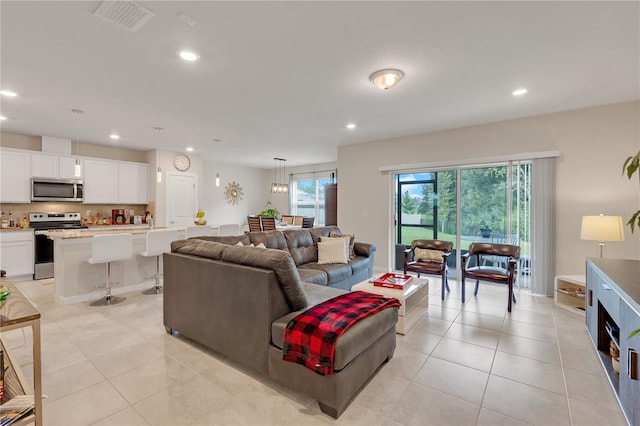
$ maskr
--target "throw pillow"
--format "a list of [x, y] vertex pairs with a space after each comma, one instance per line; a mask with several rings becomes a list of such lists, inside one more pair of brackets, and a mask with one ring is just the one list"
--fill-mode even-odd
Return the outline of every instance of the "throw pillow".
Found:
[[347, 249], [347, 254], [349, 259], [355, 259], [356, 256], [354, 250], [355, 235], [353, 234], [340, 234], [332, 232], [330, 232], [329, 237], [334, 238], [348, 238], [349, 240], [348, 246]]
[[240, 246], [240, 247], [244, 246], [242, 242], [240, 241], [239, 241], [234, 245], [236, 246]]
[[443, 258], [442, 257], [442, 252], [438, 250], [423, 249], [416, 247], [414, 250], [414, 260], [419, 261], [426, 261], [442, 263]]
[[260, 242], [262, 243], [260, 243], [256, 246], [254, 247], [261, 248], [265, 248], [267, 247], [263, 244], [265, 243]]
[[348, 263], [347, 248], [348, 240], [341, 238], [323, 238], [318, 243], [318, 264], [329, 264], [340, 263], [344, 264]]

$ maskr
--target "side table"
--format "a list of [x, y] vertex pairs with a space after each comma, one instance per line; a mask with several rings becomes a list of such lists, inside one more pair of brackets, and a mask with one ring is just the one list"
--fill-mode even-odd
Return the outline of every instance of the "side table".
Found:
[[397, 298], [401, 304], [398, 313], [398, 321], [396, 327], [396, 333], [404, 335], [407, 334], [420, 318], [426, 314], [428, 306], [428, 298], [429, 292], [428, 279], [413, 277], [411, 281], [403, 290], [377, 286], [368, 280], [360, 282], [352, 287], [351, 291], [364, 291], [389, 297]]
[[[43, 426], [42, 411], [41, 353], [40, 318], [40, 313], [35, 307], [22, 293], [19, 289], [5, 278], [1, 278], [0, 282], [8, 287], [11, 293], [4, 306], [0, 310], [0, 332], [31, 326], [33, 333], [33, 357], [34, 413], [18, 421], [15, 425], [19, 425], [33, 423], [35, 418], [35, 426]], [[8, 365], [8, 371], [11, 377], [16, 377], [16, 386], [11, 388], [5, 387], [5, 395], [7, 399], [20, 393], [25, 394], [29, 393], [30, 386], [26, 381], [18, 366], [12, 361], [9, 353], [8, 360], [4, 360]]]
[[554, 301], [555, 305], [564, 309], [580, 315], [585, 316], [585, 294], [586, 280], [585, 275], [559, 275], [555, 277], [554, 284]]

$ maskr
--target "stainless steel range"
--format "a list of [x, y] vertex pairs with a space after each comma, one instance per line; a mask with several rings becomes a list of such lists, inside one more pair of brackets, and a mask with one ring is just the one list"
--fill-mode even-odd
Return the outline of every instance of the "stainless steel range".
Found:
[[30, 228], [34, 228], [34, 279], [39, 279], [52, 278], [54, 275], [54, 254], [53, 241], [44, 235], [46, 231], [57, 229], [71, 229], [86, 228], [82, 223], [81, 217], [80, 213], [33, 212], [29, 214]]

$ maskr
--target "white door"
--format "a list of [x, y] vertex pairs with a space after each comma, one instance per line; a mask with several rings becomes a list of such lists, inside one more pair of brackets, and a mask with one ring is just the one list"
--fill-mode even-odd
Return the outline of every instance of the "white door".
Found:
[[197, 210], [197, 175], [179, 173], [167, 173], [166, 199], [167, 201], [167, 226], [186, 226], [193, 225], [194, 218]]

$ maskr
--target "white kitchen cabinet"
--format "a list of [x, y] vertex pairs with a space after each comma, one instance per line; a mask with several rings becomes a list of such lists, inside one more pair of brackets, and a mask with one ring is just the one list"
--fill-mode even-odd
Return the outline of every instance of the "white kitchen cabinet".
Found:
[[107, 204], [148, 204], [148, 164], [102, 160], [84, 159], [84, 203]]
[[[82, 179], [82, 173], [80, 177], [75, 176], [75, 167], [76, 157], [62, 156], [52, 154], [40, 153], [33, 153], [31, 156], [31, 173], [32, 177], [37, 177], [58, 179]], [[85, 168], [81, 167], [82, 172]]]
[[0, 153], [0, 201], [5, 202], [9, 202], [26, 203], [30, 202], [30, 179], [31, 175], [30, 164], [30, 157], [27, 152], [23, 152], [3, 149]]
[[118, 163], [118, 171], [119, 203], [138, 204], [148, 204], [148, 165], [144, 164], [122, 163]]
[[33, 230], [28, 230], [22, 231], [8, 231], [0, 232], [0, 265], [2, 269], [6, 270], [8, 277], [28, 276], [32, 276], [34, 271], [34, 239]]
[[104, 204], [105, 203], [118, 203], [118, 162], [85, 159], [84, 164], [84, 203]]
[[31, 173], [32, 177], [49, 178], [59, 178], [59, 157], [56, 155], [43, 154], [39, 153], [35, 153], [31, 155]]

